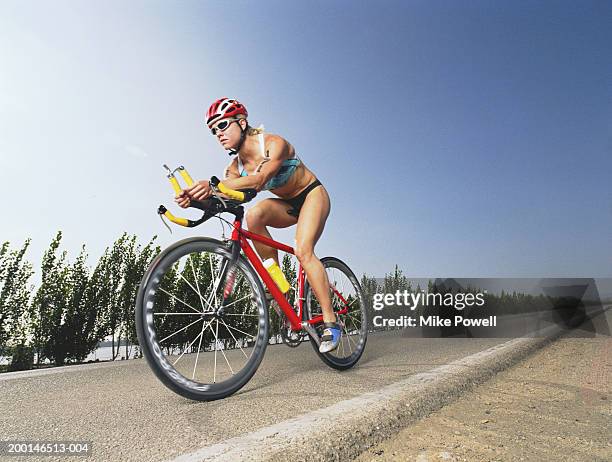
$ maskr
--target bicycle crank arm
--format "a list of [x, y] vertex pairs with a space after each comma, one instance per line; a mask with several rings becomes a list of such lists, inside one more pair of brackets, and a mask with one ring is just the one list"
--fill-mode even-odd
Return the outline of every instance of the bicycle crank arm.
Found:
[[314, 340], [318, 347], [319, 345], [320, 347], [321, 341], [317, 333], [315, 328], [311, 324], [306, 321], [302, 321], [302, 327], [309, 335]]

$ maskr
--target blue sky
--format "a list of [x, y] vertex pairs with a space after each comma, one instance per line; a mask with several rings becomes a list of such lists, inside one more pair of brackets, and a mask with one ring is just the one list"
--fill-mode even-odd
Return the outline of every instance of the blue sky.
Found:
[[[171, 236], [154, 213], [159, 203], [173, 204], [161, 164], [185, 165], [196, 178], [219, 175], [229, 158], [202, 124], [204, 111], [219, 96], [235, 96], [248, 106], [253, 126], [263, 122], [268, 131], [285, 136], [329, 190], [333, 209], [316, 254], [340, 256], [358, 272], [381, 276], [397, 263], [411, 277], [610, 277], [612, 256], [612, 53], [612, 4], [608, 2], [426, 2], [422, 1], [218, 2], [0, 2], [0, 158], [4, 173], [0, 188], [3, 210], [0, 238], [19, 245], [27, 236], [34, 240], [29, 258], [35, 265], [58, 228], [65, 232], [64, 246], [73, 258], [84, 242], [93, 262], [124, 230], [144, 240], [157, 233], [163, 246], [195, 232], [177, 228]], [[196, 233], [219, 236], [218, 221], [199, 228]], [[275, 231], [274, 236], [292, 243], [294, 230]]]

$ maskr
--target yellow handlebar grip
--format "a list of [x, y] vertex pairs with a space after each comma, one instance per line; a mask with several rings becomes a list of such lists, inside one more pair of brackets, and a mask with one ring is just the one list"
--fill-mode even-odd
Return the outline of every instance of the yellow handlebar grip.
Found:
[[187, 171], [183, 166], [180, 166], [178, 170], [183, 179], [186, 183], [188, 187], [189, 187], [193, 186], [194, 182], [194, 181]]
[[220, 192], [226, 195], [232, 199], [234, 199], [243, 202], [245, 198], [245, 196], [244, 192], [233, 190], [228, 188], [220, 182], [217, 186]]
[[168, 178], [174, 190], [176, 196], [177, 195], [178, 196], [182, 191], [182, 189], [179, 184], [178, 181], [174, 175], [169, 175]]
[[165, 216], [172, 222], [182, 226], [188, 227], [188, 220], [184, 218], [182, 218], [176, 217], [166, 210], [163, 214]]

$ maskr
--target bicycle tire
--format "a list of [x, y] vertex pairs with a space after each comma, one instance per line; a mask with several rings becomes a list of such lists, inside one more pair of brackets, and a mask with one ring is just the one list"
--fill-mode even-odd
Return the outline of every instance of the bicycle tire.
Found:
[[[349, 267], [339, 259], [334, 257], [323, 257], [321, 261], [326, 270], [331, 269], [336, 269], [349, 280], [355, 292], [354, 294], [347, 294], [346, 288], [335, 288], [344, 292], [346, 300], [349, 296], [358, 303], [358, 308], [360, 325], [357, 326], [355, 320], [347, 319], [347, 315], [338, 315], [342, 329], [342, 336], [341, 343], [335, 351], [320, 354], [318, 345], [314, 339], [310, 338], [311, 343], [315, 351], [324, 363], [337, 370], [344, 370], [353, 367], [359, 360], [364, 352], [367, 340], [367, 308], [365, 296], [357, 279]], [[315, 298], [307, 279], [304, 292], [305, 300], [304, 318], [308, 320], [322, 312], [314, 304]], [[320, 336], [324, 327], [321, 323], [315, 327]], [[335, 311], [337, 311], [337, 300], [331, 299]], [[351, 337], [356, 334], [359, 338], [351, 341]], [[350, 354], [346, 356], [341, 356], [348, 349]], [[349, 332], [351, 321], [353, 329]], [[334, 285], [331, 280], [329, 285]]]
[[[254, 269], [241, 254], [237, 261], [235, 291], [244, 288], [246, 296], [227, 305], [225, 312], [213, 314], [220, 304], [216, 295], [218, 290], [223, 291], [222, 282], [231, 254], [230, 246], [226, 243], [211, 238], [195, 237], [182, 240], [172, 245], [159, 254], [150, 265], [141, 282], [136, 301], [136, 324], [139, 343], [149, 365], [159, 380], [168, 388], [180, 395], [193, 400], [210, 401], [227, 397], [242, 388], [251, 378], [259, 367], [267, 346], [269, 320], [263, 287]], [[184, 367], [179, 370], [175, 366], [195, 343], [197, 336], [175, 362], [171, 364], [171, 356], [175, 349], [161, 343], [184, 330], [179, 337], [188, 335], [191, 324], [161, 340], [162, 329], [174, 322], [173, 328], [183, 322], [178, 315], [189, 315], [201, 318], [202, 326], [192, 377], [184, 376]], [[190, 284], [183, 274], [184, 284], [177, 278], [177, 284], [189, 285], [195, 291], [194, 285], [203, 311], [199, 314], [190, 313], [185, 305], [193, 309], [185, 300], [189, 299], [175, 296], [164, 304], [161, 299], [170, 292], [162, 288], [162, 281], [174, 280], [173, 272], [183, 263], [185, 270], [190, 262], [195, 284]], [[202, 355], [203, 338], [210, 337], [207, 329], [215, 321], [216, 317], [216, 331], [210, 330], [214, 337], [214, 370], [211, 382], [195, 378], [196, 371], [204, 378], [209, 373], [196, 370], [200, 356], [210, 361], [212, 356], [206, 357], [206, 344]], [[217, 351], [222, 352], [231, 374], [225, 380], [217, 381]], [[203, 281], [206, 275], [202, 268], [209, 262], [211, 295], [202, 296], [198, 280]], [[235, 373], [227, 356], [239, 357], [238, 348], [247, 359], [243, 366]], [[179, 306], [188, 313], [158, 311], [168, 309], [172, 303]], [[207, 263], [204, 257], [192, 257], [192, 253], [199, 255], [204, 252], [209, 255]], [[249, 334], [245, 325], [256, 330], [254, 335]], [[224, 348], [233, 341], [228, 334], [233, 338], [234, 349]], [[197, 327], [191, 330], [196, 333], [199, 328], [199, 322], [196, 318]], [[218, 274], [214, 275], [214, 265], [218, 265]], [[245, 353], [250, 350], [250, 357]], [[184, 257], [188, 258], [182, 263]]]

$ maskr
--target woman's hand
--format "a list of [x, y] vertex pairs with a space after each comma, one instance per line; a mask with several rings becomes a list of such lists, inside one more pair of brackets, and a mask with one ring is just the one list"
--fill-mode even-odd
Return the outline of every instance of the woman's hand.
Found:
[[185, 190], [184, 190], [177, 196], [175, 196], [175, 202], [182, 208], [188, 208], [190, 205], [191, 199]]
[[200, 180], [191, 187], [183, 190], [179, 195], [175, 196], [175, 201], [180, 207], [185, 208], [189, 207], [191, 200], [203, 200], [209, 198], [213, 192], [211, 188], [208, 180]]
[[212, 190], [210, 184], [208, 180], [200, 180], [195, 183], [192, 187], [186, 189], [185, 191], [191, 199], [199, 200], [203, 200], [209, 198], [212, 194]]

